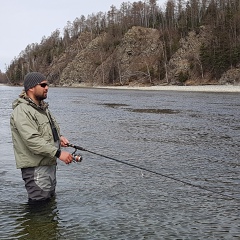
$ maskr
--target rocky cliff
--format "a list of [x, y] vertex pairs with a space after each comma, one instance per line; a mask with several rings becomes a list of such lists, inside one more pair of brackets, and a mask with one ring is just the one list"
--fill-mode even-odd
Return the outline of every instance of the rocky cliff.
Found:
[[[185, 85], [202, 84], [240, 84], [240, 68], [231, 69], [227, 72], [219, 79], [212, 80], [208, 74], [203, 72], [200, 57], [200, 49], [203, 44], [207, 44], [211, 37], [211, 31], [206, 27], [201, 26], [198, 32], [189, 32], [188, 36], [180, 40], [178, 49], [172, 56], [170, 60], [166, 60], [165, 50], [162, 42], [160, 39], [161, 34], [158, 30], [154, 29], [139, 27], [133, 27], [128, 31], [114, 48], [109, 49], [105, 46], [108, 39], [107, 33], [103, 33], [95, 38], [89, 33], [81, 34], [79, 38], [65, 51], [59, 59], [54, 60], [48, 70], [49, 74], [49, 80], [58, 85], [67, 86], [72, 86], [117, 85], [146, 85], [169, 84]], [[162, 74], [160, 66], [164, 68], [164, 74]]]

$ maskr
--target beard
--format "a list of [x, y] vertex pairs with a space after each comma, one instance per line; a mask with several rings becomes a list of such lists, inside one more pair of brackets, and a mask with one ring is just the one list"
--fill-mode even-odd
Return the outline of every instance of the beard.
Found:
[[47, 98], [47, 92], [46, 92], [41, 95], [37, 95], [35, 96], [36, 98], [39, 102]]

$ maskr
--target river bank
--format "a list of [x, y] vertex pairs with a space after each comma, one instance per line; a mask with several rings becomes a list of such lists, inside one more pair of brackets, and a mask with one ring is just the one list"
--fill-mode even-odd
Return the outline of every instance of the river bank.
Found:
[[[162, 86], [163, 85], [154, 86], [91, 86], [83, 84], [75, 84], [71, 86], [51, 86], [50, 84], [51, 89], [53, 87], [59, 87], [68, 88], [66, 87], [73, 88], [101, 88], [106, 89], [127, 90], [137, 90], [162, 91], [180, 91], [201, 92], [240, 92], [240, 85], [207, 85], [187, 86], [166, 85]], [[4, 84], [0, 84], [0, 86], [8, 86], [10, 85]]]
[[164, 91], [182, 91], [201, 92], [240, 92], [240, 86], [228, 85], [209, 85], [189, 86], [179, 86], [167, 85], [165, 86], [151, 86], [147, 87], [129, 86], [98, 86], [94, 88], [98, 88], [113, 89], [134, 90], [145, 90]]

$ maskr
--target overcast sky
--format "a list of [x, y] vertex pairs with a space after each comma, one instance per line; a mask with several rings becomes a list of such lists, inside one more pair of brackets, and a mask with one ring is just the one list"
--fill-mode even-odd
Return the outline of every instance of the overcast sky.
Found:
[[[62, 32], [63, 28], [66, 26], [68, 21], [73, 22], [78, 17], [82, 15], [87, 16], [93, 13], [104, 12], [104, 13], [110, 10], [110, 6], [113, 5], [119, 10], [122, 2], [128, 2], [132, 3], [139, 0], [132, 1], [118, 0], [37, 0], [0, 0], [0, 70], [5, 73], [6, 66], [10, 65], [11, 61], [16, 57], [18, 57], [19, 53], [24, 50], [28, 44], [41, 42], [43, 36], [49, 37], [52, 32], [58, 29]], [[157, 2], [160, 7], [167, 1], [163, 0], [158, 0]]]

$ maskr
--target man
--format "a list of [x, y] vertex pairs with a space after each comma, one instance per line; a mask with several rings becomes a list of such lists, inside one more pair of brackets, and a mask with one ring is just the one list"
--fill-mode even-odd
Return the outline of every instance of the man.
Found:
[[72, 162], [73, 156], [69, 153], [65, 151], [61, 151], [60, 147], [66, 147], [69, 142], [65, 137], [61, 136], [59, 127], [55, 119], [48, 109], [48, 104], [43, 100], [47, 98], [48, 88], [48, 84], [45, 76], [38, 72], [31, 72], [26, 75], [24, 79], [24, 90], [13, 103], [13, 111], [10, 119], [10, 123], [15, 157], [17, 168], [21, 168], [22, 175], [28, 195], [29, 203], [33, 203], [47, 200], [55, 195], [56, 179], [56, 170], [57, 158], [68, 164]]

